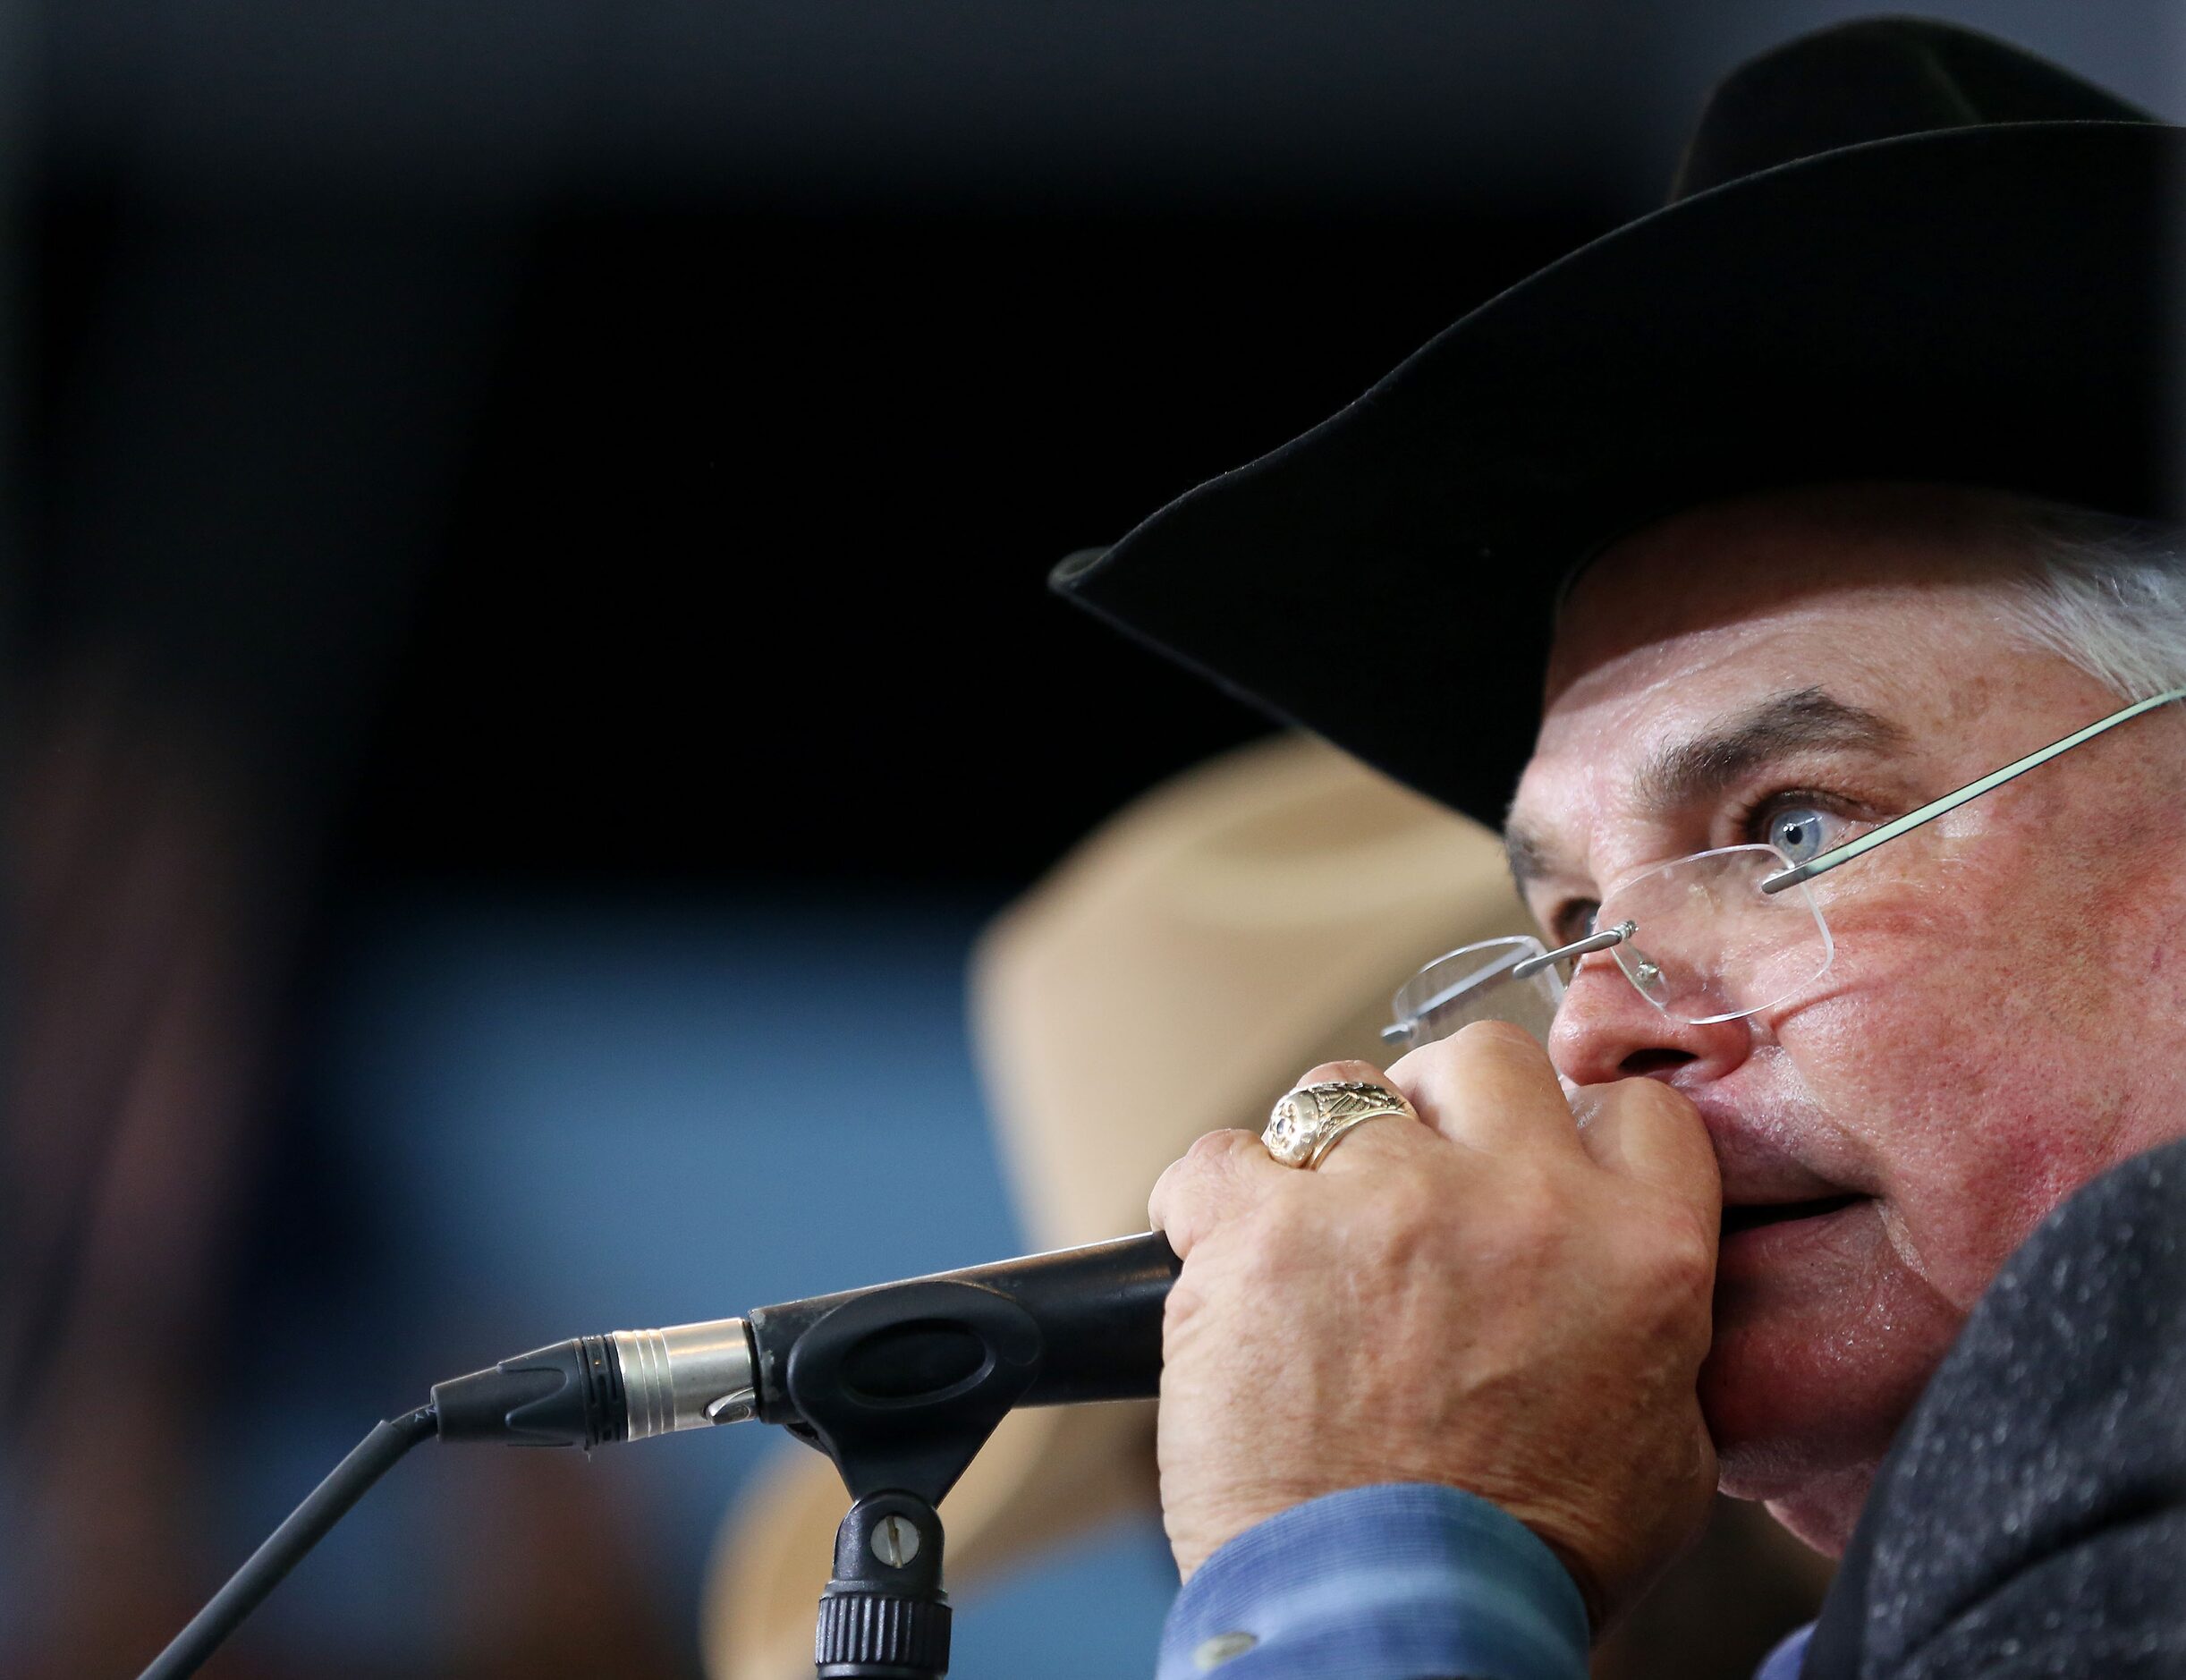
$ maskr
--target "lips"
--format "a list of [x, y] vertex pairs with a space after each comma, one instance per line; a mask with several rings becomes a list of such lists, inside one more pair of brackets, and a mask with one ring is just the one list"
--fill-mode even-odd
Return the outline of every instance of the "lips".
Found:
[[1724, 1237], [1764, 1227], [1826, 1218], [1865, 1199], [1851, 1192], [1806, 1200], [1724, 1206], [1721, 1229]]
[[1713, 1082], [1684, 1093], [1698, 1109], [1716, 1156], [1722, 1190], [1718, 1273], [1754, 1277], [1797, 1266], [1860, 1238], [1880, 1192], [1866, 1154], [1806, 1100], [1771, 1090], [1764, 1064], [1750, 1061], [1735, 1080]]

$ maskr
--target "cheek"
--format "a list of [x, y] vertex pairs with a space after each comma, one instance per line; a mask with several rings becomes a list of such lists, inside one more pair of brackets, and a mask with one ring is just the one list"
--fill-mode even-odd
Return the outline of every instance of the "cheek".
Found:
[[2110, 1162], [2116, 1129], [2115, 1049], [2091, 1038], [2086, 980], [2071, 963], [2031, 962], [2015, 937], [1999, 939], [1978, 916], [1938, 916], [1930, 897], [1894, 911], [1880, 894], [1865, 909], [1830, 917], [1839, 953], [1818, 996], [1776, 1023], [1777, 1039], [1816, 1109], [1842, 1135], [1877, 1196], [1885, 1233], [1898, 1262], [1961, 1311], [1978, 1297], [2005, 1258], [2061, 1199]]

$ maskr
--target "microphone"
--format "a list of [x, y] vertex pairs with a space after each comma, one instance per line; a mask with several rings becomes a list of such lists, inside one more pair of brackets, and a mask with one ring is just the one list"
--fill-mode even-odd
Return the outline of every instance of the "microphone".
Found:
[[[1006, 1364], [1018, 1406], [1154, 1397], [1159, 1386], [1163, 1303], [1182, 1264], [1161, 1233], [1147, 1234], [752, 1310], [745, 1316], [655, 1329], [616, 1331], [556, 1343], [432, 1387], [439, 1438], [584, 1447], [755, 1419], [811, 1437], [826, 1430], [807, 1413], [818, 1391], [875, 1413], [903, 1419], [942, 1407]], [[807, 1338], [826, 1319], [825, 1370], [817, 1368], [822, 1338]]]
[[941, 1589], [938, 1503], [1005, 1412], [1014, 1407], [1155, 1396], [1159, 1382], [1163, 1305], [1182, 1264], [1161, 1234], [1149, 1234], [757, 1309], [741, 1318], [572, 1338], [434, 1386], [429, 1404], [377, 1425], [248, 1559], [140, 1678], [177, 1680], [191, 1675], [383, 1474], [424, 1439], [589, 1447], [757, 1418], [784, 1426], [829, 1455], [856, 1501], [838, 1534], [835, 1574], [822, 1598], [815, 1650], [821, 1676], [940, 1676], [947, 1668], [949, 1609]]

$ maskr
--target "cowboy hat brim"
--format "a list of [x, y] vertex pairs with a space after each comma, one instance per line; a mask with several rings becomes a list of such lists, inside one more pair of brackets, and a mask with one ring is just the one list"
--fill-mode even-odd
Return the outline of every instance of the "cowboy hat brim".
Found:
[[1352, 404], [1305, 436], [1164, 507], [1111, 548], [1073, 556], [1055, 572], [1056, 590], [1252, 701], [1447, 804], [1496, 824], [1530, 746], [1554, 603], [1565, 580], [1607, 544], [1655, 519], [1710, 499], [1793, 484], [1855, 479], [1951, 482], [2001, 489], [2139, 517], [2173, 516], [2172, 259], [2186, 130], [2148, 122], [2086, 121], [1991, 124], [1913, 133], [1806, 157], [1682, 199], [1567, 256], [1460, 319]]

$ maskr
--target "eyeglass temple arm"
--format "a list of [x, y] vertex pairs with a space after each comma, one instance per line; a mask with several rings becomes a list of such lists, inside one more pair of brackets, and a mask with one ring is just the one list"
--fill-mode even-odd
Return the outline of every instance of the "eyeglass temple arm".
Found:
[[1510, 970], [1511, 979], [1524, 979], [1541, 972], [1558, 961], [1609, 948], [1623, 941], [1632, 930], [1632, 924], [1628, 922], [1618, 928], [1604, 931], [1581, 940], [1520, 962]]
[[1868, 834], [1792, 868], [1768, 876], [1760, 884], [1761, 892], [1771, 895], [1810, 879], [1943, 815], [2106, 731], [2164, 704], [2186, 698], [2186, 689], [2175, 689], [2135, 703], [1878, 827]]

